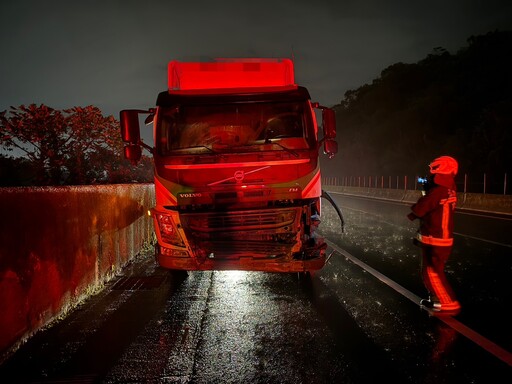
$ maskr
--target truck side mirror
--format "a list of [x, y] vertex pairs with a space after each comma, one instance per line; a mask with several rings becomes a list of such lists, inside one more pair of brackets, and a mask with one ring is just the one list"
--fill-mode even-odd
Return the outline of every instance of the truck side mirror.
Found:
[[329, 158], [333, 158], [334, 156], [338, 151], [338, 144], [335, 140], [331, 139], [326, 139], [324, 142], [324, 152], [328, 157]]
[[142, 154], [142, 149], [140, 145], [129, 144], [124, 147], [124, 157], [129, 160], [130, 160], [133, 165], [136, 165], [138, 161], [140, 161]]
[[324, 134], [324, 138], [327, 139], [334, 139], [336, 136], [336, 123], [335, 114], [334, 110], [333, 110], [329, 108], [324, 108], [322, 111], [322, 115]]
[[120, 113], [120, 117], [121, 135], [123, 142], [138, 145], [140, 141], [139, 110], [122, 110]]
[[316, 102], [312, 104], [313, 108], [322, 109], [323, 137], [319, 144], [323, 141], [324, 152], [329, 158], [333, 158], [338, 151], [338, 145], [335, 140], [336, 136], [336, 119], [335, 112], [333, 109], [319, 105], [320, 104]]

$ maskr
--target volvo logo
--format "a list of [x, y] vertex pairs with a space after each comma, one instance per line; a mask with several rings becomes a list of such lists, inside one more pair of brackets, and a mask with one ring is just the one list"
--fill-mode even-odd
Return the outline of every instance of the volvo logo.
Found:
[[237, 183], [239, 183], [243, 181], [244, 177], [244, 171], [242, 170], [237, 170], [234, 174], [234, 178]]
[[202, 195], [202, 193], [178, 193], [179, 197], [184, 198], [190, 198], [201, 197]]

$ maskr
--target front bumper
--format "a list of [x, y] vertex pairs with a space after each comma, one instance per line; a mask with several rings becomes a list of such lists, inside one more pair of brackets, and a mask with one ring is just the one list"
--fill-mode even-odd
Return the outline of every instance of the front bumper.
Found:
[[303, 272], [323, 269], [326, 262], [325, 248], [317, 250], [308, 259], [290, 258], [267, 258], [267, 259], [248, 257], [242, 257], [235, 259], [223, 259], [207, 258], [201, 259], [189, 257], [176, 257], [166, 256], [157, 251], [157, 260], [160, 266], [170, 269], [183, 270], [236, 270], [253, 271], [276, 272]]

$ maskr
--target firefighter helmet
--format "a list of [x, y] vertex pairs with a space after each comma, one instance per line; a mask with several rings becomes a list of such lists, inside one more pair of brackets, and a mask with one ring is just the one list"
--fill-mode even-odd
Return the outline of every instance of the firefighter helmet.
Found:
[[458, 173], [458, 165], [457, 161], [453, 158], [449, 156], [442, 156], [433, 160], [429, 165], [431, 174], [442, 174], [454, 176]]

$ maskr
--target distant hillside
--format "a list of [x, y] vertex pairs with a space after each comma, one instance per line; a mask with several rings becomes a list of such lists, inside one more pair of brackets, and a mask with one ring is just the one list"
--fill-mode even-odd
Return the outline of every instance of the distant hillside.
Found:
[[512, 31], [494, 31], [482, 36], [473, 36], [468, 39], [468, 46], [459, 50], [456, 54], [451, 54], [442, 48], [436, 48], [424, 59], [415, 64], [396, 63], [383, 70], [379, 78], [354, 90], [347, 91], [341, 103], [336, 107], [339, 152], [334, 160], [322, 160], [324, 176], [377, 175], [412, 175], [426, 173], [428, 162], [438, 155], [450, 154], [460, 161], [460, 173], [497, 175], [502, 180], [504, 172], [512, 172]]

